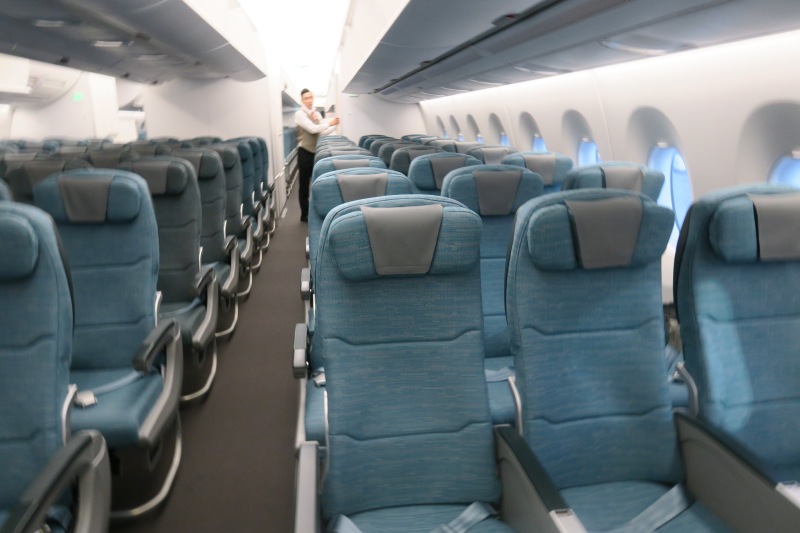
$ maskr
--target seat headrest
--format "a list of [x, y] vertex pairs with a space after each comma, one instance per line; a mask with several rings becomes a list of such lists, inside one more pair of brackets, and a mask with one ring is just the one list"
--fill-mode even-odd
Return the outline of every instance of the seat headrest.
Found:
[[123, 146], [111, 146], [87, 151], [84, 156], [90, 164], [97, 168], [116, 168], [119, 163], [130, 160], [138, 159], [140, 155]]
[[545, 201], [543, 206], [533, 214], [527, 233], [528, 246], [532, 260], [538, 269], [549, 271], [583, 269], [621, 268], [642, 266], [659, 260], [667, 244], [674, 221], [674, 212], [637, 193], [623, 193], [610, 195], [577, 195], [564, 193]]
[[183, 193], [186, 189], [190, 180], [190, 168], [183, 161], [174, 159], [170, 157], [154, 157], [120, 164], [121, 169], [130, 171], [141, 176], [147, 183], [152, 196], [177, 196]]
[[34, 195], [37, 206], [45, 210], [58, 222], [81, 223], [126, 223], [136, 219], [144, 203], [143, 196], [149, 194], [146, 185], [140, 176], [124, 171], [91, 170], [68, 172], [51, 176], [34, 187]]
[[343, 170], [351, 168], [367, 167], [370, 166], [370, 159], [351, 159], [332, 159], [331, 162], [332, 165], [335, 170]]
[[482, 216], [504, 216], [513, 214], [525, 202], [542, 194], [543, 187], [540, 179], [532, 172], [521, 167], [508, 165], [476, 165], [455, 170], [448, 174], [442, 190], [443, 195], [458, 200]]
[[187, 150], [176, 152], [174, 155], [188, 161], [194, 168], [199, 181], [203, 181], [215, 179], [219, 174], [222, 169], [221, 158], [212, 150]]
[[538, 173], [542, 178], [544, 186], [553, 184], [555, 174], [557, 158], [555, 154], [546, 154], [524, 154], [523, 156], [525, 167], [534, 172]]
[[657, 170], [645, 167], [636, 163], [624, 162], [607, 162], [573, 169], [566, 178], [565, 185], [567, 189], [582, 188], [602, 188], [630, 190], [643, 193], [653, 199], [657, 199], [665, 180], [663, 173]]
[[384, 173], [366, 174], [351, 174], [341, 173], [337, 174], [337, 179], [343, 202], [348, 202], [360, 199], [385, 195], [388, 182], [388, 173]]
[[363, 206], [338, 218], [329, 228], [330, 245], [340, 276], [349, 281], [363, 281], [384, 276], [405, 275], [439, 275], [463, 272], [475, 267], [479, 260], [479, 246], [482, 226], [478, 215], [463, 207], [449, 207], [435, 202], [422, 205], [395, 207], [375, 207]]
[[451, 171], [457, 168], [460, 168], [466, 165], [468, 156], [458, 154], [456, 155], [448, 156], [432, 157], [430, 161], [436, 188], [440, 190], [442, 186], [445, 176]]
[[241, 162], [237, 149], [229, 145], [213, 145], [212, 148], [220, 155], [224, 170], [229, 171], [233, 169], [237, 164]]
[[88, 168], [91, 166], [86, 161], [79, 159], [69, 159], [65, 160], [51, 159], [37, 159], [23, 162], [11, 170], [9, 172], [6, 178], [14, 195], [20, 199], [31, 198], [33, 193], [33, 187], [48, 176], [57, 173], [67, 170], [79, 168]]
[[0, 281], [9, 281], [23, 279], [31, 275], [34, 271], [38, 258], [39, 241], [36, 233], [28, 220], [9, 209], [0, 209]]
[[800, 192], [787, 194], [749, 194], [736, 197], [724, 201], [716, 208], [709, 225], [709, 240], [714, 253], [726, 262], [737, 263], [761, 261], [791, 261], [800, 259]]

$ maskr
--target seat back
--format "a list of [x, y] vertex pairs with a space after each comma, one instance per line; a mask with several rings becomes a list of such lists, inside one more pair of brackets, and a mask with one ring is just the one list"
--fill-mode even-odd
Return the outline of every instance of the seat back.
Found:
[[7, 174], [10, 170], [19, 166], [26, 161], [32, 160], [36, 157], [37, 153], [11, 152], [0, 153], [0, 178], [6, 179]]
[[225, 173], [220, 155], [211, 148], [198, 148], [196, 149], [184, 149], [173, 152], [174, 156], [188, 161], [193, 167], [197, 176], [202, 208], [202, 225], [200, 241], [202, 248], [202, 263], [207, 264], [219, 261], [226, 261], [228, 257], [225, 251], [225, 222], [226, 190]]
[[503, 160], [503, 164], [507, 164], [526, 168], [538, 174], [542, 177], [544, 189], [545, 193], [553, 192], [561, 190], [563, 182], [567, 174], [573, 166], [572, 160], [565, 155], [553, 152], [518, 152], [507, 155]]
[[0, 177], [0, 200], [9, 200], [13, 201], [13, 196], [5, 181]]
[[151, 141], [135, 141], [125, 145], [125, 148], [141, 156], [147, 156], [168, 155], [171, 153], [172, 149], [170, 145]]
[[392, 153], [389, 168], [402, 173], [408, 175], [409, 168], [412, 161], [418, 157], [423, 155], [427, 155], [444, 151], [434, 147], [419, 145], [399, 147]]
[[630, 190], [642, 193], [654, 200], [657, 200], [665, 180], [663, 173], [636, 163], [615, 161], [611, 161], [589, 166], [575, 168], [566, 174], [563, 184], [563, 190], [586, 188], [602, 188]]
[[202, 223], [202, 209], [197, 177], [193, 166], [186, 160], [170, 156], [155, 156], [121, 164], [119, 169], [139, 175], [146, 180], [151, 195], [158, 229], [159, 261], [158, 290], [162, 292], [164, 303], [183, 302], [190, 302], [196, 297], [195, 278], [200, 266], [200, 238]]
[[325, 173], [353, 168], [358, 168], [367, 167], [377, 169], [386, 169], [386, 166], [380, 158], [376, 157], [358, 154], [352, 155], [341, 155], [333, 156], [319, 160], [314, 166], [311, 179], [311, 183]]
[[68, 394], [69, 370], [72, 345], [73, 312], [68, 277], [65, 272], [52, 219], [41, 211], [30, 206], [0, 201], [0, 392], [3, 398], [3, 407], [0, 411], [0, 504], [0, 510], [12, 508], [36, 476], [47, 464], [49, 459], [63, 443], [65, 436], [65, 411]]
[[449, 172], [458, 168], [482, 164], [479, 160], [469, 155], [446, 152], [437, 152], [437, 153], [419, 156], [412, 161], [409, 167], [408, 176], [414, 185], [416, 192], [426, 194], [439, 194], [445, 177]]
[[524, 436], [559, 489], [608, 482], [635, 480], [676, 484], [682, 475], [664, 365], [664, 341], [660, 259], [671, 232], [674, 213], [639, 193], [616, 190], [579, 190], [549, 194], [529, 202], [518, 211], [508, 269], [506, 303], [517, 382], [520, 391]]
[[467, 154], [475, 157], [485, 164], [501, 164], [507, 156], [513, 153], [517, 153], [517, 150], [511, 147], [502, 145], [481, 145], [467, 150]]
[[784, 482], [800, 476], [800, 429], [796, 423], [800, 414], [800, 362], [796, 356], [800, 342], [800, 302], [793, 296], [800, 277], [800, 250], [798, 243], [800, 196], [796, 189], [766, 185], [754, 185], [716, 192], [700, 199], [692, 206], [682, 227], [676, 258], [674, 286], [686, 367], [697, 385], [700, 416], [728, 433], [748, 448]]
[[219, 137], [213, 136], [199, 136], [191, 139], [192, 144], [196, 146], [204, 146], [212, 144], [218, 144], [224, 141]]
[[266, 140], [262, 137], [255, 137], [258, 144], [261, 152], [262, 164], [262, 182], [265, 188], [268, 189], [270, 185], [269, 174], [269, 157], [268, 146]]
[[375, 139], [370, 143], [368, 148], [373, 156], [377, 157], [379, 156], [380, 148], [385, 144], [398, 141], [398, 139], [391, 137], [383, 137]]
[[242, 220], [242, 194], [243, 185], [241, 160], [237, 146], [226, 144], [209, 145], [208, 148], [215, 151], [220, 157], [223, 167], [225, 177], [226, 189], [225, 217], [226, 223], [226, 235], [240, 236], [246, 230]]
[[155, 324], [156, 298], [159, 259], [158, 230], [147, 184], [140, 176], [120, 170], [86, 169], [53, 174], [33, 187], [35, 204], [50, 214], [56, 223], [70, 263], [73, 285], [75, 316], [72, 369], [130, 368], [132, 359]]
[[[323, 354], [327, 380], [328, 468], [323, 490], [323, 514], [327, 517], [389, 506], [496, 501], [499, 493], [493, 450], [493, 438], [483, 371], [479, 265], [480, 217], [454, 200], [417, 195], [402, 195], [349, 202], [331, 210], [323, 226], [315, 275], [318, 308], [337, 311], [318, 313], [314, 341]], [[458, 367], [458, 380], [442, 379], [442, 373]]]
[[416, 144], [409, 141], [394, 141], [383, 144], [379, 150], [378, 157], [382, 159], [388, 168], [391, 162], [391, 158], [395, 150], [405, 147], [413, 146], [417, 146]]
[[524, 203], [542, 194], [542, 178], [529, 170], [507, 165], [475, 165], [454, 170], [447, 175], [442, 187], [442, 196], [457, 200], [481, 216], [483, 228], [480, 248], [485, 357], [506, 357], [511, 355], [505, 313], [505, 296], [504, 292], [507, 254], [513, 232], [514, 218], [517, 211]]
[[5, 180], [8, 184], [15, 201], [29, 204], [33, 204], [33, 187], [39, 182], [51, 174], [73, 169], [90, 168], [91, 164], [81, 159], [54, 160], [46, 159], [34, 159], [27, 161], [20, 161], [6, 172]]
[[242, 182], [241, 196], [240, 201], [245, 215], [253, 215], [255, 211], [255, 198], [256, 184], [255, 163], [251, 143], [247, 140], [234, 140], [228, 142], [237, 148], [239, 154]]

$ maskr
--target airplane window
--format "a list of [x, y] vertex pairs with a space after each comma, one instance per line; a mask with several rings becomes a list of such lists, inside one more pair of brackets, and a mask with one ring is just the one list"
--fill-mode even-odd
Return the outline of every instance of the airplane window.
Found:
[[596, 143], [588, 139], [583, 139], [578, 146], [578, 151], [577, 166], [584, 166], [600, 163], [601, 159]]
[[476, 136], [476, 142], [481, 143], [479, 144], [484, 144], [484, 140], [482, 135], [479, 133], [477, 133]]
[[510, 143], [507, 135], [503, 132], [501, 132], [500, 137], [500, 144], [504, 146], [510, 146]]
[[465, 141], [463, 133], [459, 131], [458, 135], [457, 136], [457, 140], [460, 141]]
[[547, 152], [547, 148], [543, 138], [537, 134], [533, 136], [532, 147], [533, 152]]
[[448, 129], [443, 129], [442, 138], [447, 139], [449, 138], [449, 134], [447, 130]]
[[769, 178], [770, 183], [791, 186], [796, 188], [800, 188], [800, 157], [796, 158], [793, 155], [781, 157], [773, 168]]
[[672, 209], [675, 213], [675, 224], [670, 239], [670, 245], [676, 247], [679, 232], [686, 214], [693, 200], [693, 194], [690, 176], [684, 160], [679, 151], [674, 147], [658, 144], [651, 152], [647, 166], [661, 171], [665, 177], [665, 182], [657, 201], [661, 205]]

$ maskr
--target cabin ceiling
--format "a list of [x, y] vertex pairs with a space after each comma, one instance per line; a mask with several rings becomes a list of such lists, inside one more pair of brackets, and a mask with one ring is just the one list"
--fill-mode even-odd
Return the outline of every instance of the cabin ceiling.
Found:
[[800, 2], [792, 0], [510, 0], [487, 2], [483, 0], [411, 0], [344, 90], [353, 94], [373, 94], [390, 101], [408, 103], [581, 70], [800, 28]]
[[229, 77], [243, 81], [253, 81], [265, 75], [225, 38], [182, 0], [2, 0], [0, 8], [0, 53], [7, 54], [144, 83], [158, 83], [175, 78], [212, 79]]

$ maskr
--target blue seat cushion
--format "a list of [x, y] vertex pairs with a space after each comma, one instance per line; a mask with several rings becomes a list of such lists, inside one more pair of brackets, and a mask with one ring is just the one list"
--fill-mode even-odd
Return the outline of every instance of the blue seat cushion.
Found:
[[[360, 528], [363, 533], [428, 533], [441, 524], [446, 524], [453, 520], [465, 509], [467, 505], [422, 505], [379, 509], [361, 513], [348, 517]], [[486, 519], [470, 529], [470, 533], [512, 533], [512, 529], [496, 519]]]
[[[160, 373], [146, 375], [123, 387], [99, 396], [96, 404], [87, 408], [72, 408], [71, 428], [73, 432], [89, 429], [96, 429], [102, 433], [110, 449], [137, 444], [139, 427], [151, 411], [163, 388], [163, 382]], [[92, 389], [115, 381], [129, 374], [133, 368], [120, 368], [122, 369], [72, 370], [70, 377], [71, 382], [76, 384], [79, 391]]]
[[181, 331], [182, 341], [184, 345], [190, 345], [192, 342], [192, 335], [200, 326], [206, 314], [206, 309], [198, 298], [190, 302], [161, 303], [159, 315], [160, 319], [172, 318], [177, 322]]
[[[494, 424], [516, 424], [516, 405], [507, 379], [502, 381], [492, 382], [487, 383], [491, 417]], [[514, 361], [512, 356], [502, 357], [485, 358], [483, 367], [487, 370], [499, 370], [506, 367], [514, 368]]]
[[[635, 517], [670, 489], [668, 485], [644, 481], [624, 481], [569, 488], [561, 491], [562, 495], [588, 531], [593, 531], [609, 529], [623, 525]], [[674, 533], [691, 531], [693, 533], [718, 532], [731, 531], [724, 524], [699, 503], [695, 503], [672, 520], [657, 530], [660, 533]]]

